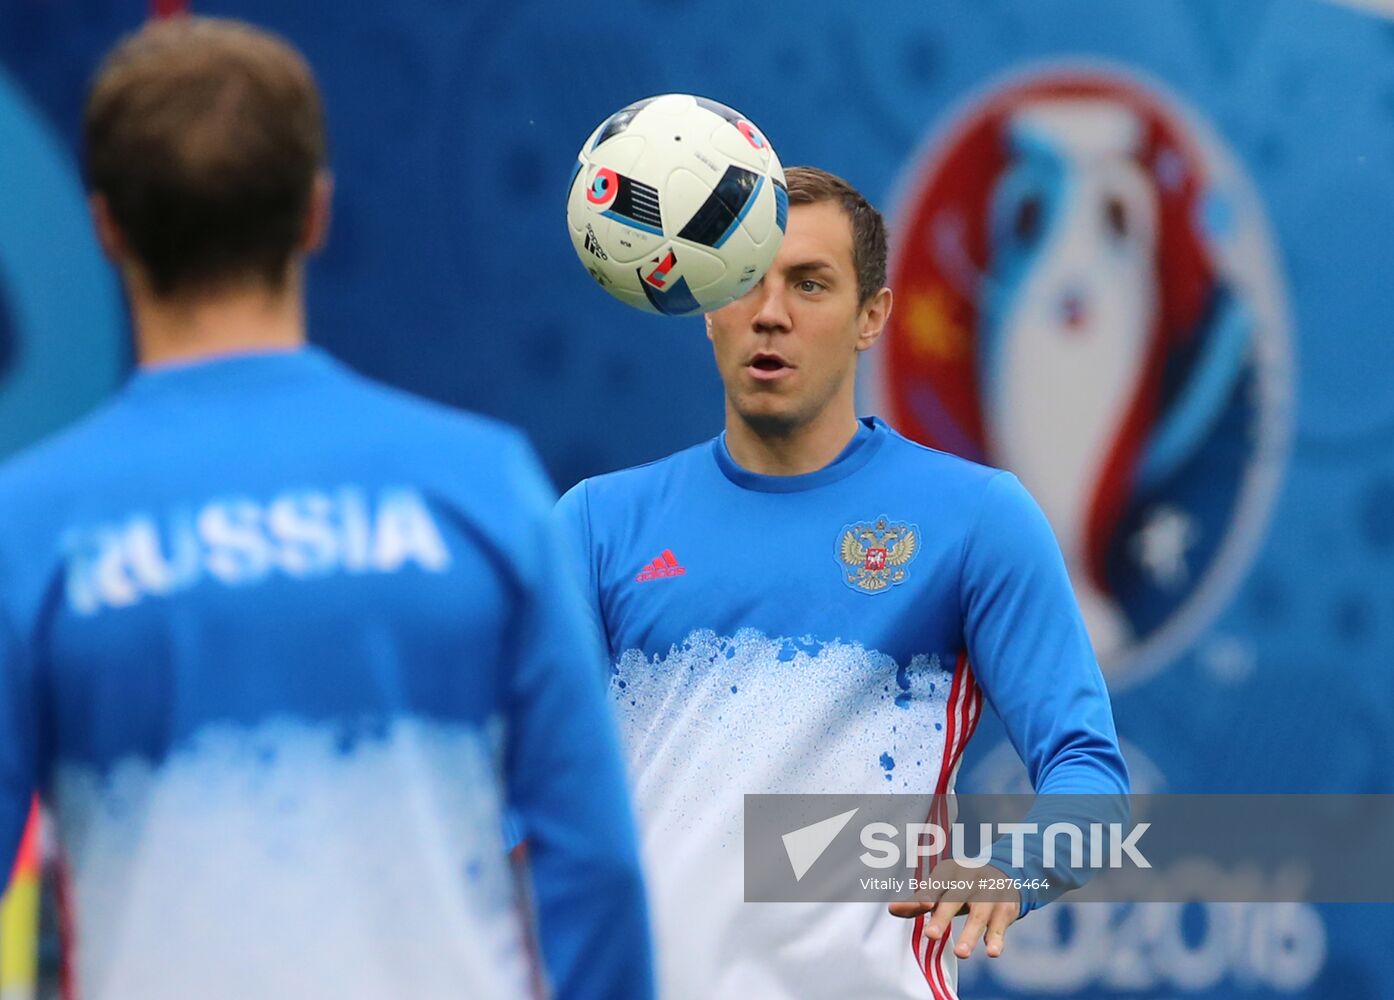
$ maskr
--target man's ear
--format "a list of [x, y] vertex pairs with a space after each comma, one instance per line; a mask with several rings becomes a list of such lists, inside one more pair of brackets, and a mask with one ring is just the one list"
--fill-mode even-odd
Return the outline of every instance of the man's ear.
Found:
[[298, 249], [303, 253], [310, 254], [320, 250], [327, 238], [330, 224], [333, 187], [333, 176], [326, 170], [320, 170], [314, 179]]
[[109, 202], [104, 194], [93, 192], [88, 197], [89, 209], [98, 243], [107, 259], [115, 265], [120, 265], [127, 255], [127, 245], [124, 235], [112, 216]]
[[858, 335], [856, 346], [858, 352], [866, 351], [876, 343], [883, 331], [891, 313], [893, 302], [893, 295], [890, 287], [883, 287], [869, 299], [860, 311], [860, 322], [861, 328]]

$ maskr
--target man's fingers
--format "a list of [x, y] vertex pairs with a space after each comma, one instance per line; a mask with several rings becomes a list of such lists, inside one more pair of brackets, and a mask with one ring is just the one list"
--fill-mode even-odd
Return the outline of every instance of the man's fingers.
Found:
[[945, 892], [942, 882], [937, 880], [933, 883], [935, 887], [917, 892], [911, 899], [891, 902], [888, 908], [892, 915], [903, 918], [915, 918], [932, 911], [943, 896]]
[[890, 913], [895, 916], [908, 919], [917, 917], [931, 911], [935, 904], [922, 899], [909, 899], [911, 900], [895, 901], [891, 902], [888, 907]]
[[983, 936], [993, 909], [993, 903], [976, 902], [969, 906], [969, 915], [955, 947], [955, 955], [961, 959], [967, 959]]
[[1007, 902], [994, 904], [987, 929], [986, 940], [986, 951], [989, 957], [999, 957], [1005, 947], [1005, 934], [1008, 927], [1016, 918], [1019, 914], [1019, 904]]
[[933, 889], [918, 893], [912, 899], [891, 902], [888, 909], [893, 915], [904, 918], [914, 918], [933, 911], [945, 893], [942, 889]]
[[947, 895], [942, 898], [934, 909], [932, 918], [926, 926], [926, 933], [934, 940], [938, 940], [949, 932], [949, 926], [954, 918], [965, 905], [964, 899]]

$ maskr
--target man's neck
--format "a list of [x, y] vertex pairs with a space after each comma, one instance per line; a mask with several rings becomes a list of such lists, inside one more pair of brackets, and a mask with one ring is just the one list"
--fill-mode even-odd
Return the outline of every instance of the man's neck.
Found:
[[199, 360], [220, 355], [297, 349], [306, 343], [303, 297], [298, 276], [292, 276], [283, 291], [273, 292], [263, 288], [245, 288], [186, 298], [160, 299], [130, 288], [137, 358], [142, 367]]
[[830, 406], [808, 423], [781, 433], [771, 433], [753, 426], [727, 405], [726, 444], [730, 455], [739, 466], [752, 472], [767, 475], [799, 475], [814, 472], [832, 463], [857, 433], [858, 424], [852, 404], [849, 399], [844, 406]]

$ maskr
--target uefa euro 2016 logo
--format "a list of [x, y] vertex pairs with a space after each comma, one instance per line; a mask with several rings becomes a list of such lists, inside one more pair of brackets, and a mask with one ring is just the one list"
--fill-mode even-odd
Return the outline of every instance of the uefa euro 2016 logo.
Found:
[[1182, 653], [1219, 612], [1246, 571], [1265, 529], [1287, 452], [1291, 374], [1286, 300], [1264, 213], [1251, 183], [1208, 126], [1160, 88], [1112, 67], [1050, 66], [1003, 82], [972, 99], [933, 139], [903, 179], [893, 226], [891, 281], [896, 296], [890, 331], [868, 376], [876, 407], [898, 430], [924, 443], [1014, 471], [1039, 501], [1058, 537], [1084, 616], [1106, 675], [1114, 688], [1146, 676]]

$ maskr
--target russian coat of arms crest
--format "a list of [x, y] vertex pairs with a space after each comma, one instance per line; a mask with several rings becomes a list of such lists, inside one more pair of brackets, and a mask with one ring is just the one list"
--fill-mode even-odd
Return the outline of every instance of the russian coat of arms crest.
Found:
[[855, 590], [865, 593], [880, 593], [904, 582], [908, 577], [907, 566], [917, 554], [919, 545], [918, 527], [904, 522], [892, 522], [883, 514], [873, 522], [861, 522], [844, 526], [840, 533], [836, 554], [844, 583]]

